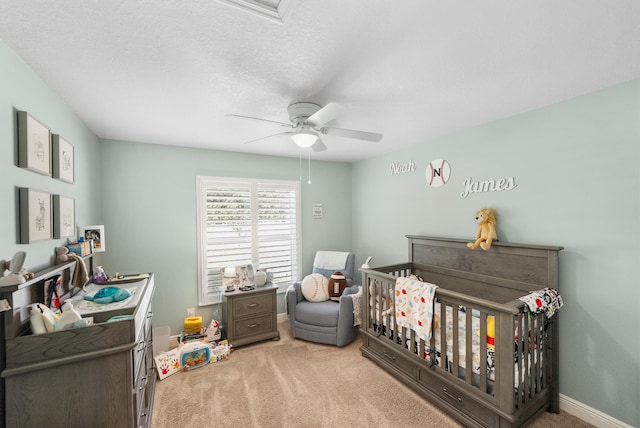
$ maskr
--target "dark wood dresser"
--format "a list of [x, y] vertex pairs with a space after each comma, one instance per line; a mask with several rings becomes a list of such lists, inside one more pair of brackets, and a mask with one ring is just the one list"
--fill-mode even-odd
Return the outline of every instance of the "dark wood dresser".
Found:
[[[150, 427], [156, 377], [152, 349], [152, 299], [154, 291], [154, 275], [132, 284], [117, 285], [124, 288], [135, 287], [134, 295], [128, 303], [116, 309], [89, 313], [79, 311], [83, 317], [92, 316], [95, 323], [90, 326], [35, 335], [29, 333], [29, 312], [25, 306], [33, 302], [41, 302], [42, 283], [56, 273], [64, 272], [65, 266], [53, 268], [37, 275], [34, 279], [11, 290], [0, 290], [0, 298], [8, 298], [13, 308], [3, 316], [3, 336], [4, 358], [1, 375], [3, 383], [5, 427]], [[113, 316], [125, 316], [123, 320], [107, 322]]]

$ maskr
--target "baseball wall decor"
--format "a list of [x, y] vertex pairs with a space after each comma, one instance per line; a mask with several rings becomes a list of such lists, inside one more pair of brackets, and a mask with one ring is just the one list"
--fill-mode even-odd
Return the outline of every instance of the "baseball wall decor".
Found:
[[450, 177], [451, 173], [451, 169], [450, 165], [446, 160], [440, 159], [435, 159], [430, 162], [426, 169], [425, 176], [427, 183], [432, 187], [440, 187], [446, 184]]

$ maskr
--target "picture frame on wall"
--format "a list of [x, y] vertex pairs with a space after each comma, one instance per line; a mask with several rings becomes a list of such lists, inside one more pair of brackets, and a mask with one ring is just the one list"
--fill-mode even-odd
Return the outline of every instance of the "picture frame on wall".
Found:
[[18, 166], [43, 175], [51, 176], [51, 133], [49, 129], [26, 111], [18, 111]]
[[76, 227], [75, 224], [75, 203], [74, 199], [54, 194], [52, 199], [53, 205], [53, 237], [58, 238], [71, 237], [75, 236]]
[[57, 134], [52, 134], [51, 138], [52, 154], [52, 177], [68, 183], [74, 183], [74, 146], [61, 137]]
[[51, 194], [49, 193], [29, 188], [19, 188], [20, 235], [20, 243], [25, 244], [52, 239], [52, 227]]
[[106, 242], [105, 229], [104, 225], [90, 225], [88, 226], [83, 226], [79, 227], [79, 236], [84, 237], [85, 241], [93, 240], [93, 252], [104, 252], [106, 249]]

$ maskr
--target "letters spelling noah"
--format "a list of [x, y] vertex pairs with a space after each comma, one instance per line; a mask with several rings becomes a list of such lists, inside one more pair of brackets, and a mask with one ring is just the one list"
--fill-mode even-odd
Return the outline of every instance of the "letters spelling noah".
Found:
[[502, 191], [506, 191], [514, 189], [516, 186], [514, 177], [502, 178], [497, 180], [489, 180], [473, 181], [471, 177], [469, 177], [464, 182], [465, 191], [461, 192], [460, 197], [465, 198], [471, 193]]
[[391, 174], [394, 175], [403, 173], [407, 173], [415, 171], [416, 169], [415, 163], [411, 160], [407, 163], [403, 164], [399, 162], [392, 163], [391, 166]]

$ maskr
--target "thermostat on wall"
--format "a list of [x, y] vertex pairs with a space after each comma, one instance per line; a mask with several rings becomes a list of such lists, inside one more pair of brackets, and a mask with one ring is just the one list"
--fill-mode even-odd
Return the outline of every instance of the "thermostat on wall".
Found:
[[313, 207], [313, 218], [315, 219], [319, 219], [323, 217], [323, 204], [314, 204]]

